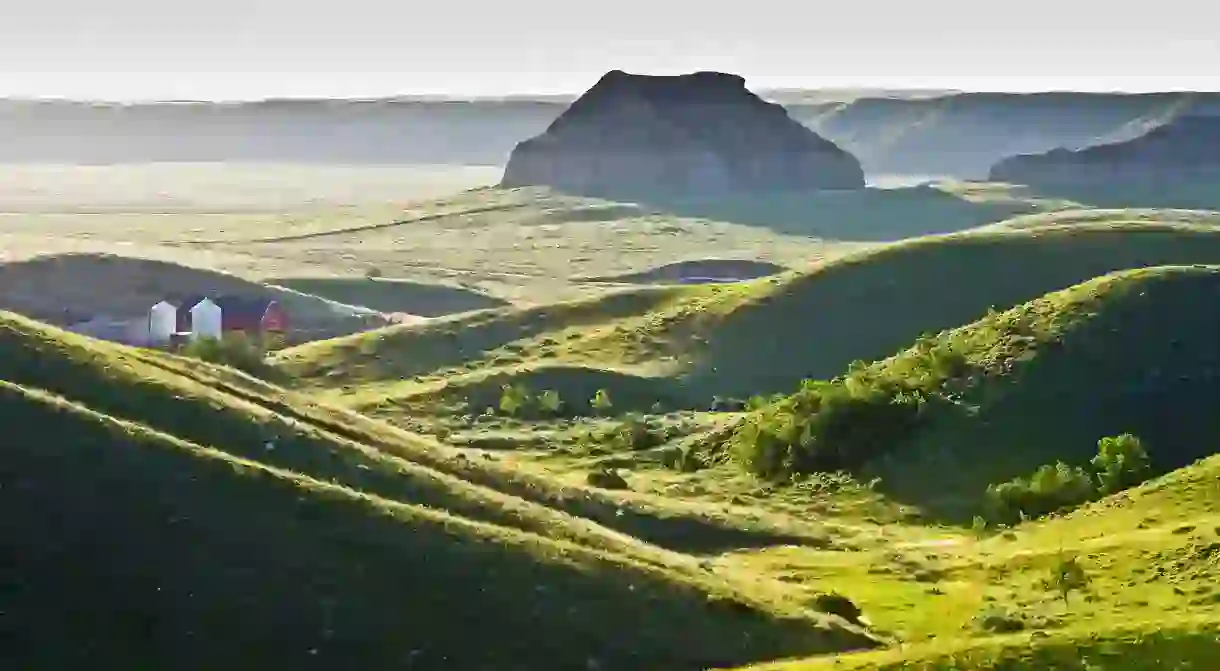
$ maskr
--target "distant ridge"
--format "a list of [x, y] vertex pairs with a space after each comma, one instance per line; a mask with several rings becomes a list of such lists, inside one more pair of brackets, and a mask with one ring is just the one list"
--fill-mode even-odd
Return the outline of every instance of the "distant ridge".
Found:
[[[57, 99], [0, 99], [0, 163], [102, 164], [160, 162], [276, 162], [366, 164], [504, 165], [517, 141], [541, 133], [576, 96], [520, 94], [497, 97], [410, 95], [350, 99], [286, 98], [250, 101], [84, 101]], [[1125, 94], [1085, 92], [1006, 93], [924, 91], [781, 90], [756, 91], [764, 100], [781, 103], [792, 117], [857, 157], [868, 175], [933, 175], [982, 180], [995, 162], [1012, 155], [1044, 152], [1059, 147], [1076, 148], [1133, 137], [1149, 123], [1164, 123], [1182, 114], [1220, 114], [1220, 92], [1172, 92]]]

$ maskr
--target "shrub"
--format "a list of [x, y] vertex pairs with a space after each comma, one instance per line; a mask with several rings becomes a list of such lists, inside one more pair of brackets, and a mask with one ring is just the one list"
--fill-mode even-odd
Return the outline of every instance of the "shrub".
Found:
[[266, 351], [258, 340], [248, 337], [243, 333], [237, 332], [224, 335], [220, 338], [204, 338], [190, 341], [179, 350], [180, 354], [208, 362], [228, 366], [258, 376], [267, 377], [273, 369], [266, 363]]
[[988, 521], [983, 517], [977, 515], [973, 517], [971, 529], [976, 538], [984, 538], [988, 532]]
[[925, 336], [898, 359], [879, 367], [856, 360], [844, 376], [828, 381], [806, 380], [795, 394], [761, 405], [762, 398], [746, 403], [756, 408], [729, 441], [730, 452], [755, 474], [765, 477], [783, 477], [796, 473], [854, 471], [912, 434], [938, 408], [954, 405], [944, 391], [952, 380], [969, 382], [974, 369], [965, 353], [950, 343], [937, 343]]
[[1092, 473], [1083, 468], [1070, 466], [1062, 462], [1042, 466], [1033, 475], [988, 487], [987, 494], [989, 513], [993, 520], [1002, 523], [1013, 523], [1074, 507], [1142, 483], [1150, 473], [1150, 460], [1140, 440], [1133, 435], [1125, 434], [1118, 436], [1101, 438], [1098, 443], [1098, 454], [1089, 462], [1096, 472]]
[[621, 449], [636, 450], [648, 449], [663, 444], [667, 438], [667, 434], [663, 426], [656, 425], [634, 415], [630, 415], [625, 420], [612, 430], [609, 439], [615, 446]]
[[1051, 465], [1044, 465], [1028, 478], [1016, 478], [1008, 482], [988, 488], [988, 500], [991, 516], [998, 522], [1012, 523], [1027, 518], [1037, 517], [1082, 504], [1095, 498], [1096, 492], [1091, 475], [1083, 468], [1070, 466], [1062, 462]]
[[1092, 459], [1091, 464], [1097, 472], [1098, 488], [1103, 495], [1108, 495], [1141, 483], [1147, 476], [1150, 469], [1150, 462], [1147, 452], [1139, 439], [1131, 434], [1123, 434], [1118, 436], [1101, 438], [1098, 443], [1098, 454]]
[[985, 609], [973, 618], [974, 625], [979, 629], [986, 632], [999, 634], [1019, 632], [1025, 630], [1027, 626], [1025, 619], [1019, 614], [1000, 607], [992, 606]]
[[557, 416], [563, 408], [563, 402], [558, 392], [553, 390], [545, 390], [537, 398], [539, 409], [551, 416]]
[[605, 389], [599, 389], [590, 401], [591, 407], [600, 414], [609, 414], [613, 407], [613, 403], [610, 397], [609, 392]]
[[928, 397], [922, 390], [910, 387], [899, 381], [871, 377], [867, 371], [858, 370], [842, 379], [834, 381], [805, 381], [799, 393], [752, 413], [729, 441], [734, 456], [754, 473], [764, 477], [781, 477], [795, 473], [829, 472], [858, 469], [885, 448], [909, 434], [926, 416], [929, 409]]

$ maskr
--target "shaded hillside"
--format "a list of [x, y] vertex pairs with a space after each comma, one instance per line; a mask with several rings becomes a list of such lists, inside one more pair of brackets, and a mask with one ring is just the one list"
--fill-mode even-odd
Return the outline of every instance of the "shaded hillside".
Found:
[[[802, 649], [832, 651], [869, 643], [867, 639], [839, 628], [719, 605], [696, 580], [621, 558], [356, 492], [248, 461], [100, 414], [51, 395], [0, 382], [0, 415], [8, 426], [41, 427], [9, 436], [2, 447], [7, 480], [18, 485], [2, 489], [4, 554], [15, 561], [8, 566], [6, 659], [26, 670], [102, 663], [109, 666], [202, 669], [293, 665], [302, 668], [410, 666], [414, 668], [529, 669], [547, 665], [581, 668], [591, 660], [608, 670], [659, 667], [691, 670]], [[593, 620], [571, 616], [575, 613], [595, 613]]]
[[893, 357], [868, 365], [859, 364], [834, 381], [805, 383], [799, 393], [754, 412], [727, 441], [730, 450], [760, 471], [861, 470], [880, 477], [884, 491], [937, 513], [979, 509], [987, 486], [1027, 474], [1047, 463], [1087, 464], [1102, 437], [1131, 434], [1145, 442], [1155, 471], [1168, 472], [1215, 453], [1214, 438], [1220, 431], [1220, 418], [1212, 410], [1220, 400], [1220, 312], [1197, 309], [1220, 297], [1220, 266], [1169, 266], [1112, 273], [923, 340]]
[[1101, 205], [1126, 206], [1202, 208], [1219, 208], [1220, 201], [1215, 189], [1220, 182], [1220, 115], [1212, 116], [1183, 116], [1126, 141], [1098, 145], [1076, 150], [1058, 149], [1044, 153], [1013, 156], [998, 162], [990, 171], [990, 180], [1030, 185], [1040, 192]]
[[452, 325], [399, 326], [285, 351], [279, 359], [285, 370], [310, 385], [354, 385], [373, 396], [348, 396], [343, 402], [377, 402], [384, 397], [419, 400], [432, 394], [459, 395], [466, 384], [500, 373], [525, 374], [539, 363], [599, 367], [647, 378], [655, 391], [644, 407], [661, 398], [704, 409], [714, 396], [745, 396], [793, 390], [803, 378], [828, 378], [843, 372], [852, 361], [885, 358], [926, 332], [935, 332], [977, 319], [993, 306], [1001, 310], [1111, 271], [1165, 264], [1220, 263], [1220, 233], [1213, 227], [1155, 224], [1062, 226], [932, 237], [859, 253], [811, 269], [738, 284], [624, 293], [611, 299], [479, 315], [477, 329]]

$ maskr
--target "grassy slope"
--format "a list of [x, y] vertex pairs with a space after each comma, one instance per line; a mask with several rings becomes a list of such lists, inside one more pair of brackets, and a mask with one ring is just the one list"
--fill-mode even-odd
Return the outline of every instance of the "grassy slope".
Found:
[[[892, 357], [846, 374], [836, 384], [845, 390], [882, 389], [895, 382], [903, 393], [916, 392], [931, 400], [922, 422], [903, 429], [892, 416], [875, 439], [888, 447], [882, 454], [846, 458], [856, 464], [865, 461], [864, 476], [881, 478], [884, 491], [903, 500], [943, 512], [974, 508], [987, 484], [1001, 482], [1058, 459], [1082, 464], [1095, 453], [1098, 438], [1130, 432], [1146, 440], [1156, 467], [1165, 472], [1213, 452], [1211, 440], [1220, 430], [1213, 408], [1220, 398], [1220, 360], [1213, 346], [1220, 322], [1214, 311], [1197, 309], [1220, 296], [1220, 268], [1205, 267], [1153, 267], [1107, 275], [942, 333]], [[792, 397], [750, 415], [727, 443], [740, 451], [759, 443], [758, 430], [771, 431], [790, 415], [803, 424], [817, 419], [812, 401], [823, 391], [812, 385]], [[939, 366], [940, 351], [951, 351], [964, 359], [958, 371]], [[840, 443], [856, 433], [845, 424], [835, 426]], [[857, 436], [846, 451], [873, 446]], [[880, 417], [862, 414], [855, 421], [872, 426]]]
[[[274, 405], [259, 384], [214, 367], [186, 376], [191, 364], [167, 357], [159, 371], [153, 356], [74, 337], [7, 314], [0, 323], [0, 414], [11, 431], [4, 444], [6, 485], [3, 516], [5, 556], [17, 558], [5, 615], [16, 615], [17, 645], [9, 649], [26, 669], [104, 659], [122, 664], [202, 668], [347, 662], [384, 667], [415, 655], [415, 668], [534, 668], [551, 663], [579, 669], [590, 656], [608, 668], [695, 668], [798, 651], [837, 650], [868, 643], [868, 638], [812, 616], [760, 585], [747, 593], [679, 558], [573, 518], [372, 451], [320, 429], [325, 409], [300, 409], [291, 437], [280, 423], [274, 451], [260, 446], [275, 417], [255, 399]], [[393, 477], [380, 477], [382, 467], [397, 467]]]
[[[1111, 271], [1152, 265], [1220, 262], [1220, 230], [1206, 226], [1137, 223], [1117, 225], [1091, 223], [923, 238], [852, 255], [802, 272], [733, 285], [673, 288], [663, 293], [633, 292], [611, 299], [518, 311], [490, 312], [458, 322], [396, 327], [288, 350], [280, 357], [285, 368], [308, 385], [342, 388], [348, 404], [366, 408], [387, 402], [413, 411], [470, 397], [476, 410], [498, 397], [501, 375], [527, 375], [541, 367], [598, 367], [648, 379], [655, 398], [640, 398], [645, 407], [657, 398], [679, 397], [683, 403], [705, 408], [713, 395], [738, 395], [791, 390], [805, 377], [828, 377], [842, 372], [851, 361], [883, 358], [924, 333], [950, 328], [982, 316], [991, 305], [1003, 309]], [[584, 386], [593, 389], [607, 380], [593, 380]], [[629, 393], [636, 387], [626, 380], [621, 389]], [[588, 391], [572, 384], [574, 394]]]
[[[812, 581], [820, 570], [841, 589], [861, 591], [874, 620], [912, 628], [906, 638], [922, 642], [882, 651], [759, 665], [757, 671], [972, 669], [1099, 671], [1209, 668], [1220, 652], [1220, 621], [1214, 610], [1220, 595], [1220, 516], [1214, 503], [1220, 494], [1220, 456], [1214, 456], [1118, 495], [1096, 502], [1065, 516], [1029, 523], [1012, 532], [980, 540], [964, 537], [923, 554], [925, 561], [934, 556], [934, 579], [913, 583], [858, 569], [808, 568], [801, 574], [801, 562], [785, 557], [789, 569]], [[1089, 592], [1065, 605], [1039, 584], [1062, 553], [1077, 558], [1090, 576]], [[978, 630], [969, 620], [983, 610], [998, 608], [1041, 624], [1019, 634], [992, 636]]]
[[[737, 521], [709, 513], [656, 515], [648, 501], [628, 506], [605, 491], [563, 485], [518, 471], [494, 461], [473, 460], [416, 434], [408, 433], [348, 410], [320, 404], [238, 372], [189, 360], [105, 343], [67, 333], [14, 315], [0, 313], [0, 379], [37, 387], [68, 397], [106, 414], [139, 422], [201, 444], [224, 445], [228, 452], [391, 498], [410, 500], [486, 520], [561, 537], [577, 534], [584, 543], [611, 543], [626, 552], [640, 543], [616, 533], [607, 541], [605, 528], [574, 521], [571, 514], [668, 548], [694, 551], [755, 544], [766, 539], [785, 537], [762, 526], [743, 531]], [[267, 440], [273, 439], [277, 448], [267, 451]]]

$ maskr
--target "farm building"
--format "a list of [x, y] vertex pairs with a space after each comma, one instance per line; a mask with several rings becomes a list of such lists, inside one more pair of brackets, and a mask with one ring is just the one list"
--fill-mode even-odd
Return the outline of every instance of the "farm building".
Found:
[[249, 335], [257, 335], [265, 333], [284, 334], [288, 329], [287, 316], [278, 302], [273, 299], [232, 295], [209, 297], [201, 295], [192, 295], [179, 300], [166, 300], [177, 305], [177, 331], [189, 333], [192, 329], [191, 310], [207, 297], [221, 310], [221, 332], [243, 332]]

